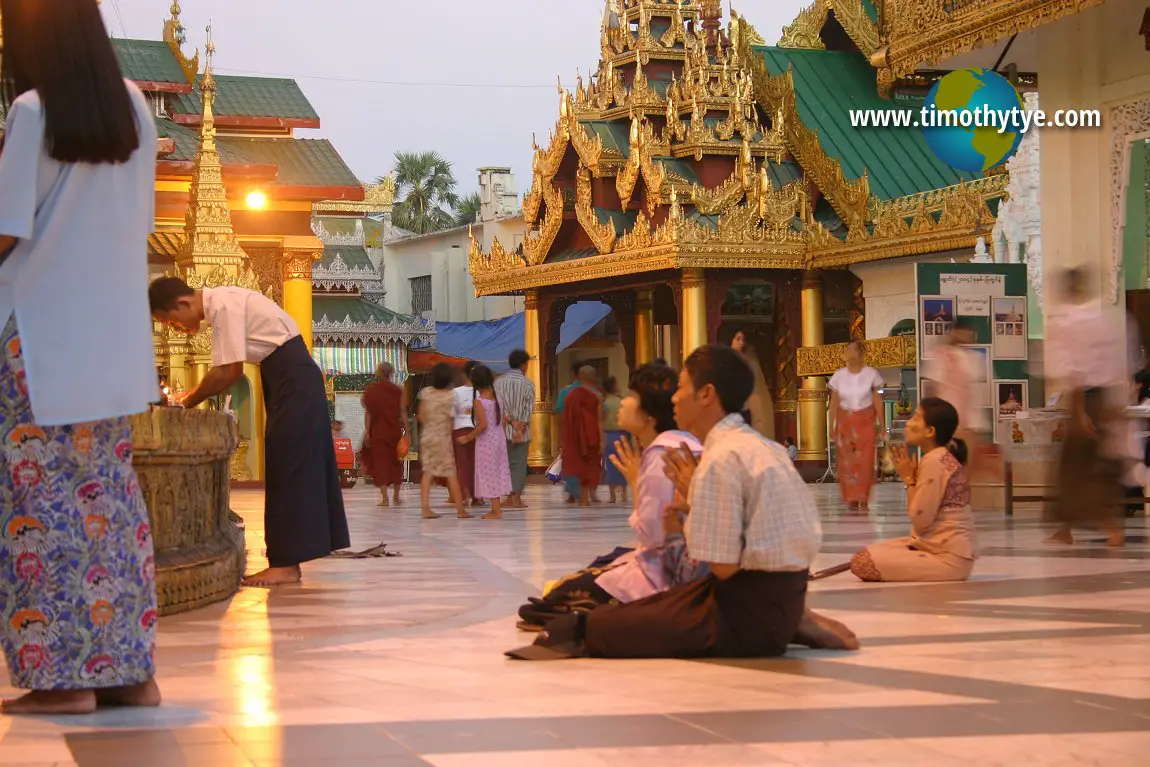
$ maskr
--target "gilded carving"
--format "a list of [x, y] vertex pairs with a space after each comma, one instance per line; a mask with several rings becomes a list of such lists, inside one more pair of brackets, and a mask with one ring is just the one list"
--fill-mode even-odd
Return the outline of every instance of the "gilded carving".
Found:
[[[867, 364], [875, 368], [898, 367], [914, 367], [917, 363], [917, 351], [915, 338], [911, 336], [897, 336], [863, 341]], [[847, 343], [800, 348], [797, 355], [797, 372], [800, 377], [829, 376], [845, 365]]]
[[829, 392], [825, 389], [798, 389], [796, 399], [800, 402], [808, 401], [819, 402], [826, 402], [829, 398]]
[[283, 278], [285, 282], [295, 280], [312, 281], [313, 264], [322, 258], [322, 251], [304, 250], [283, 250]]
[[885, 16], [889, 21], [887, 50], [883, 62], [895, 78], [908, 75], [924, 62], [941, 62], [984, 45], [1045, 24], [1100, 4], [1104, 0], [970, 0], [960, 3], [949, 0], [887, 0]]
[[829, 8], [834, 11], [836, 19], [859, 49], [862, 54], [869, 57], [878, 50], [880, 43], [880, 34], [877, 26], [867, 14], [862, 0], [827, 0]]
[[613, 250], [617, 236], [613, 222], [600, 223], [592, 204], [591, 174], [585, 165], [580, 164], [577, 175], [576, 200], [575, 206], [577, 219], [600, 253], [609, 253]]
[[795, 372], [795, 355], [794, 342], [787, 318], [787, 313], [781, 306], [777, 312], [778, 320], [776, 336], [776, 388], [775, 397], [776, 403], [794, 399], [797, 383]]
[[778, 43], [779, 47], [805, 49], [824, 50], [825, 46], [821, 40], [820, 33], [827, 19], [829, 11], [827, 0], [816, 0], [813, 4], [802, 11], [792, 24], [784, 27], [782, 38]]
[[562, 192], [552, 184], [548, 183], [542, 186], [543, 205], [544, 211], [542, 220], [538, 224], [538, 228], [526, 233], [523, 246], [528, 265], [532, 266], [540, 264], [544, 261], [558, 233], [563, 221], [564, 202]]

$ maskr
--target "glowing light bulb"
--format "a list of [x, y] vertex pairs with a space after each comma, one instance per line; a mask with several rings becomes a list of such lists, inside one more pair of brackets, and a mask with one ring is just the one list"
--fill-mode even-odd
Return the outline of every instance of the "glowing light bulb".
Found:
[[264, 209], [267, 205], [267, 195], [261, 191], [257, 190], [249, 193], [246, 199], [248, 209], [259, 210]]

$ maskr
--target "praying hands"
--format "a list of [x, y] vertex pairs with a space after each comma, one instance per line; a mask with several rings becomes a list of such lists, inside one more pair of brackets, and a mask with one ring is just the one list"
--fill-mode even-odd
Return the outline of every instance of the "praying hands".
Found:
[[638, 492], [638, 486], [642, 457], [641, 451], [632, 439], [626, 437], [615, 442], [616, 453], [609, 457], [611, 462], [619, 471], [633, 491]]

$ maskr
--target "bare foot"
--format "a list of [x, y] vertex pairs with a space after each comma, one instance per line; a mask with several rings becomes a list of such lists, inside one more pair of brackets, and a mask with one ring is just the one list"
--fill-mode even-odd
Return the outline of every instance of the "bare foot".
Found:
[[271, 567], [246, 577], [242, 580], [242, 585], [246, 587], [260, 587], [267, 588], [279, 585], [288, 585], [300, 583], [302, 579], [302, 573], [299, 565], [284, 567]]
[[465, 511], [461, 510], [457, 512], [457, 517], [460, 519], [470, 519], [474, 516]]
[[1067, 528], [1061, 528], [1045, 540], [1046, 543], [1057, 544], [1071, 545], [1075, 542], [1071, 531]]
[[850, 629], [840, 622], [818, 614], [808, 608], [805, 611], [794, 641], [814, 649], [845, 650], [857, 650], [860, 646], [858, 638]]
[[398, 506], [401, 504], [401, 498], [399, 494], [397, 492], [393, 498], [393, 502], [392, 500], [393, 505]]
[[155, 707], [161, 704], [161, 694], [154, 678], [140, 684], [95, 690], [97, 705], [102, 706], [147, 707]]
[[1112, 548], [1124, 548], [1126, 543], [1124, 530], [1116, 530], [1109, 533], [1108, 536], [1107, 545]]
[[380, 501], [379, 505], [377, 506], [384, 508], [388, 508], [390, 505], [387, 499], [385, 498]]
[[32, 691], [14, 700], [7, 700], [0, 704], [0, 712], [7, 715], [81, 715], [94, 713], [97, 706], [96, 694], [91, 690], [70, 690], [66, 691]]
[[484, 515], [483, 514], [482, 519], [487, 520], [497, 520], [503, 518], [502, 512], [497, 513], [493, 512], [489, 513]]
[[425, 509], [422, 513], [422, 519], [437, 519], [441, 517], [441, 515], [435, 512], [430, 511], [429, 509]]
[[577, 503], [576, 499], [572, 496], [568, 496], [565, 502], [568, 505], [573, 505]]

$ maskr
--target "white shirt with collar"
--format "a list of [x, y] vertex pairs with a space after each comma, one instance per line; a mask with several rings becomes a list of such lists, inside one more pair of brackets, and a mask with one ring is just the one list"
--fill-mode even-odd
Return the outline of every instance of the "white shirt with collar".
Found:
[[732, 414], [720, 421], [706, 436], [702, 458], [693, 476], [688, 501], [691, 509], [685, 531], [689, 555], [698, 561], [737, 565], [744, 570], [796, 572], [808, 570], [821, 546], [822, 530], [816, 503], [810, 491], [782, 446], [763, 437], [746, 424], [740, 415]]
[[150, 105], [136, 86], [125, 80], [138, 126], [139, 147], [125, 163], [63, 163], [51, 158], [45, 135], [45, 116], [38, 93], [30, 90], [17, 98], [8, 111], [4, 145], [0, 157], [0, 234], [18, 239], [14, 249], [0, 267], [0, 328], [14, 315], [20, 337], [32, 416], [40, 426], [57, 426], [120, 417], [144, 411], [158, 397], [156, 364], [148, 299], [147, 237], [152, 232], [155, 198], [156, 130]]
[[278, 304], [258, 292], [236, 287], [203, 288], [202, 295], [205, 319], [212, 327], [212, 364], [216, 367], [242, 362], [258, 365], [285, 343], [301, 334], [297, 324]]

